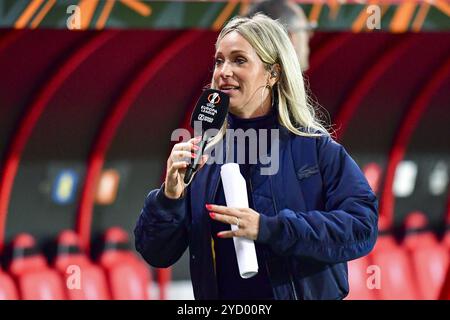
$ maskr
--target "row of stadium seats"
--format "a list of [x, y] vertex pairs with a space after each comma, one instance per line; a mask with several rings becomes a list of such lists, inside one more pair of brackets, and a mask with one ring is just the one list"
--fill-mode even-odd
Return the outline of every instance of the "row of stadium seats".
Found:
[[[128, 233], [119, 228], [111, 228], [104, 233], [104, 249], [96, 263], [92, 262], [80, 248], [78, 237], [73, 231], [66, 230], [59, 235], [57, 241], [57, 254], [49, 267], [44, 256], [37, 250], [34, 238], [28, 234], [19, 234], [11, 243], [11, 259], [5, 271], [0, 270], [0, 300], [9, 299], [57, 300], [66, 299], [76, 300], [91, 299], [105, 300], [112, 299], [149, 299], [149, 287], [151, 283], [151, 273], [147, 266], [129, 247]], [[405, 238], [399, 245], [390, 231], [390, 227], [382, 216], [379, 220], [379, 236], [373, 251], [367, 256], [349, 262], [349, 272], [350, 292], [347, 299], [352, 300], [366, 299], [370, 300], [437, 299], [450, 299], [450, 228], [439, 243], [434, 233], [429, 230], [426, 216], [418, 211], [408, 215], [405, 221]], [[158, 278], [161, 292], [169, 280], [166, 272], [159, 272]]]
[[450, 270], [449, 266], [450, 240], [450, 231], [449, 229], [440, 242], [434, 233], [428, 229], [428, 222], [426, 216], [420, 212], [413, 212], [408, 215], [405, 221], [405, 237], [402, 243], [398, 244], [389, 229], [386, 220], [380, 217], [379, 222], [379, 234], [377, 242], [372, 252], [367, 256], [349, 262], [349, 274], [350, 292], [347, 299], [352, 300], [413, 300], [422, 299], [427, 300], [450, 299]]
[[149, 299], [149, 287], [151, 283], [151, 274], [146, 264], [129, 249], [129, 243], [128, 234], [122, 229], [116, 227], [107, 230], [104, 235], [104, 249], [96, 263], [92, 262], [85, 253], [81, 251], [78, 238], [75, 232], [68, 230], [61, 232], [57, 240], [57, 254], [51, 265], [48, 265], [44, 255], [37, 250], [35, 239], [31, 235], [23, 233], [16, 236], [11, 245], [11, 258], [5, 271], [0, 270], [0, 299], [49, 300], [61, 300], [65, 299], [76, 300], [107, 300], [111, 299], [120, 300], [127, 299], [134, 300]]

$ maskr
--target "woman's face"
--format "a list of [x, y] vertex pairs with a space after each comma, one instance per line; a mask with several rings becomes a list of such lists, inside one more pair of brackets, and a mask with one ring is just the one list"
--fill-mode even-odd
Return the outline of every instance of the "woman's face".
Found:
[[265, 88], [270, 76], [269, 72], [265, 68], [263, 63], [250, 43], [246, 40], [237, 32], [234, 31], [229, 33], [219, 41], [215, 57], [215, 67], [213, 77], [214, 87], [226, 93], [230, 96], [230, 100], [229, 111], [234, 114], [240, 117], [245, 118], [260, 116], [266, 114], [270, 108], [270, 90]]

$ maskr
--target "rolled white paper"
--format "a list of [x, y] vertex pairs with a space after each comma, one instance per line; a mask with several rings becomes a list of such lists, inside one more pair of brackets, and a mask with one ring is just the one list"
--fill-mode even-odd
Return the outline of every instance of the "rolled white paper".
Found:
[[[239, 165], [235, 163], [228, 163], [221, 166], [221, 177], [226, 200], [227, 207], [248, 208], [247, 188], [245, 180], [241, 174], [239, 169]], [[233, 237], [234, 243], [240, 275], [244, 279], [250, 278], [258, 273], [258, 265], [254, 241], [245, 238], [237, 237]], [[235, 225], [231, 225], [232, 230], [236, 230], [239, 228]]]

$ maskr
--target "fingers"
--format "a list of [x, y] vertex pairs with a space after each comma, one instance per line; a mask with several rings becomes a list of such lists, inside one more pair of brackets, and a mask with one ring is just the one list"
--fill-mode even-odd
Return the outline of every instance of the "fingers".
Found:
[[203, 136], [199, 136], [192, 138], [189, 140], [187, 141], [193, 143], [197, 143], [201, 141], [202, 137]]
[[189, 159], [190, 158], [195, 158], [195, 154], [191, 152], [187, 151], [173, 151], [171, 156], [171, 160], [174, 162], [177, 162]]
[[220, 238], [228, 238], [239, 237], [243, 236], [241, 229], [237, 229], [239, 230], [231, 231], [233, 230], [219, 232], [217, 235]]
[[184, 161], [178, 161], [180, 162], [172, 163], [172, 164], [169, 168], [167, 174], [169, 178], [176, 179], [178, 176], [178, 171], [184, 169], [186, 169], [188, 165], [188, 163]]
[[[178, 170], [186, 169], [189, 164], [196, 156], [195, 152], [200, 149], [196, 144], [201, 141], [201, 137], [196, 137], [184, 142], [175, 144], [168, 159], [167, 164], [167, 174], [169, 178], [174, 179], [178, 178]], [[207, 156], [203, 155], [199, 162], [200, 168], [204, 166], [208, 158]], [[182, 170], [181, 174], [185, 173]]]
[[180, 161], [180, 162], [173, 163], [170, 169], [168, 170], [170, 171], [174, 171], [176, 172], [177, 170], [184, 169], [188, 166], [188, 163], [184, 161]]
[[237, 217], [241, 218], [243, 216], [242, 209], [238, 208], [231, 208], [224, 206], [209, 204], [206, 205], [207, 210], [212, 211], [216, 213], [224, 215], [228, 215]]
[[175, 144], [172, 150], [175, 151], [179, 150], [190, 151], [192, 152], [193, 151], [199, 150], [199, 148], [195, 143], [187, 142], [183, 142], [185, 143], [181, 143]]
[[171, 178], [175, 178], [177, 176], [178, 170], [187, 168], [188, 164], [188, 159], [191, 158], [195, 158], [195, 154], [191, 153], [187, 151], [173, 151], [169, 159], [168, 164], [168, 174]]
[[199, 150], [199, 147], [196, 145], [201, 141], [201, 137], [197, 137], [191, 139], [186, 142], [183, 142], [175, 144], [172, 150], [175, 151], [175, 150], [194, 151]]
[[196, 144], [201, 140], [201, 137], [197, 137], [191, 139], [186, 142], [180, 143], [175, 144], [173, 147], [170, 155], [167, 162], [167, 167], [171, 167], [172, 163], [173, 163], [181, 161], [186, 161], [190, 159], [195, 158], [195, 152], [200, 149], [199, 148]]
[[184, 189], [183, 178], [185, 174], [186, 169], [191, 161], [190, 160], [196, 157], [195, 152], [200, 149], [196, 144], [201, 141], [201, 137], [196, 137], [186, 142], [180, 143], [175, 144], [167, 160], [167, 169], [165, 181], [165, 192], [168, 197], [176, 199], [180, 197]]
[[238, 227], [230, 231], [224, 231], [217, 234], [219, 238], [243, 237], [252, 240], [256, 240], [259, 233], [259, 226], [260, 214], [252, 209], [250, 208], [230, 208], [223, 206], [208, 204], [205, 207], [210, 210], [209, 214], [212, 219], [220, 222], [232, 225], [236, 225]]
[[220, 222], [225, 223], [232, 225], [239, 225], [240, 228], [244, 228], [246, 223], [245, 220], [241, 219], [236, 216], [221, 214], [216, 213], [214, 212], [210, 212], [210, 217], [215, 220]]

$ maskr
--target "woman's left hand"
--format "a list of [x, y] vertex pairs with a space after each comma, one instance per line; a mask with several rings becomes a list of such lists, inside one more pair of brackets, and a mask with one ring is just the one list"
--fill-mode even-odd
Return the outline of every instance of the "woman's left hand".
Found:
[[232, 225], [237, 225], [238, 229], [234, 231], [223, 231], [218, 233], [217, 236], [220, 238], [245, 237], [251, 240], [256, 240], [259, 232], [259, 213], [250, 208], [231, 208], [223, 206], [215, 205], [211, 204], [207, 204], [206, 207], [209, 210], [211, 218], [217, 221]]

